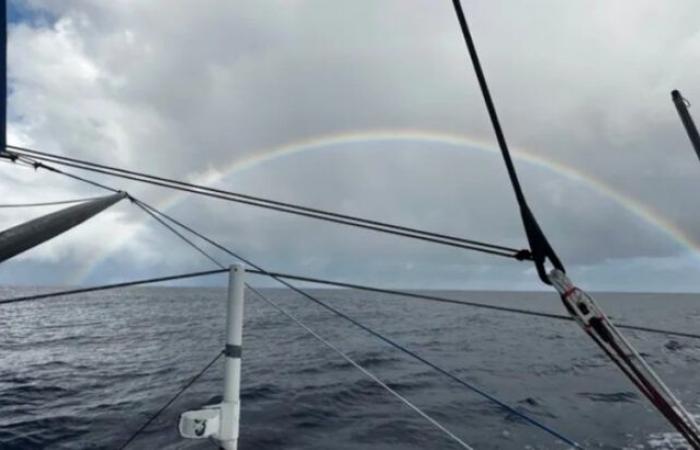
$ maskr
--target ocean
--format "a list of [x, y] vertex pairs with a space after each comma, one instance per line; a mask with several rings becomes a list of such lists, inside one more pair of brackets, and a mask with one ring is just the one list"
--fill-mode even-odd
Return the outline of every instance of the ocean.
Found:
[[[224, 334], [225, 289], [152, 287], [111, 291], [0, 306], [0, 449], [116, 449], [155, 411], [222, 349]], [[313, 290], [318, 297], [423, 356], [592, 449], [675, 449], [672, 429], [574, 323], [347, 290]], [[459, 448], [438, 430], [278, 312], [249, 294], [246, 300], [243, 353], [241, 449], [367, 449], [378, 450]], [[265, 293], [477, 449], [565, 449], [566, 445], [493, 404], [290, 291], [265, 288]], [[626, 334], [692, 412], [700, 413], [700, 341], [624, 330]], [[700, 295], [638, 294], [599, 294], [595, 296], [615, 321], [694, 332], [700, 323]], [[189, 441], [179, 438], [176, 425], [180, 413], [221, 399], [223, 366], [220, 360], [127, 448], [137, 449], [215, 449], [211, 441]], [[441, 296], [560, 313], [565, 310], [553, 293], [440, 291]], [[0, 298], [38, 292], [41, 288], [5, 288], [0, 288]]]

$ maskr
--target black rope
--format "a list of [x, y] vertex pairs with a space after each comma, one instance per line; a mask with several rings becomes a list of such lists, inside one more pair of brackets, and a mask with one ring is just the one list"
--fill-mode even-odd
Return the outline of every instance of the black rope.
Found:
[[139, 436], [144, 430], [172, 404], [190, 387], [200, 378], [206, 373], [209, 368], [213, 366], [216, 361], [224, 354], [220, 352], [199, 372], [193, 377], [172, 397], [157, 411], [152, 415], [149, 418], [141, 427], [134, 432], [124, 444], [119, 447], [119, 450], [123, 450]]
[[186, 182], [94, 163], [16, 146], [7, 146], [22, 155], [26, 152], [31, 154], [33, 158], [79, 169], [182, 191], [296, 215], [324, 221], [396, 235], [454, 247], [522, 260], [531, 259], [530, 251], [447, 235], [338, 213], [238, 193]]
[[529, 207], [518, 178], [517, 173], [508, 148], [505, 136], [500, 123], [486, 80], [478, 55], [460, 0], [452, 0], [453, 4], [468, 51], [486, 106], [506, 167], [510, 181], [518, 203], [524, 227], [538, 274], [541, 280], [546, 284], [550, 284], [544, 264], [548, 258], [554, 267], [565, 273], [563, 265], [546, 238]]

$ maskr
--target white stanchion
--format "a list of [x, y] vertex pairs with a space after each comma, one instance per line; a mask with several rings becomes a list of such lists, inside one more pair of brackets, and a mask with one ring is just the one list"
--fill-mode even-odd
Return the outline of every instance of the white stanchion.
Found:
[[223, 450], [236, 450], [239, 434], [241, 363], [243, 316], [244, 308], [245, 266], [241, 264], [235, 264], [230, 267], [226, 321], [226, 343], [224, 352], [225, 360], [224, 387], [223, 400], [221, 404], [206, 406], [200, 410], [184, 412], [180, 417], [179, 428], [182, 437], [194, 439], [211, 438], [215, 439]]

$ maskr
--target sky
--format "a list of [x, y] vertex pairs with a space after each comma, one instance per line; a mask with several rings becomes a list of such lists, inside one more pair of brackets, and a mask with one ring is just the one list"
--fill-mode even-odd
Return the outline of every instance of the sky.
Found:
[[[280, 200], [520, 248], [527, 246], [518, 211], [450, 2], [433, 0], [279, 1], [167, 1], [14, 0], [10, 2], [8, 143]], [[590, 290], [700, 292], [700, 166], [671, 102], [670, 90], [677, 89], [700, 106], [700, 4], [695, 1], [464, 1], [463, 5], [531, 208], [575, 283]], [[128, 192], [213, 237], [269, 270], [401, 288], [526, 290], [543, 289], [532, 264], [353, 229], [94, 174], [82, 175]], [[0, 284], [58, 285], [93, 284], [208, 269], [211, 264], [126, 200], [70, 232], [2, 264]], [[53, 174], [3, 163], [0, 167], [0, 191], [5, 203], [70, 199], [103, 194], [95, 188]], [[56, 208], [0, 209], [2, 227], [8, 227]], [[197, 282], [222, 285], [221, 278]], [[226, 265], [231, 260], [214, 252]]]

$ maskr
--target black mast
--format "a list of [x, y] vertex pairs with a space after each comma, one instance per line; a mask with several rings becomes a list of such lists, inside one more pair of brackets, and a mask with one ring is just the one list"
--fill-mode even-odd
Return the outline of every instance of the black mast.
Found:
[[673, 90], [671, 93], [672, 99], [675, 105], [681, 120], [685, 128], [698, 157], [700, 159], [700, 135], [688, 110], [689, 103], [681, 94], [678, 90]]

